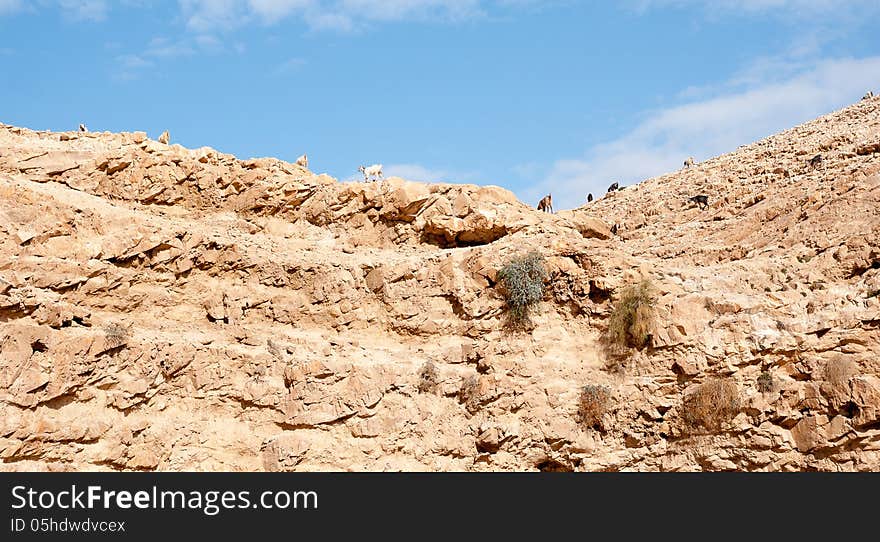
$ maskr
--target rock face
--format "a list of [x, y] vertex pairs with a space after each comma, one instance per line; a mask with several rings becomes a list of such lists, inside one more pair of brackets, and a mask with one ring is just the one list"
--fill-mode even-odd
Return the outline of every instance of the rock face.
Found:
[[[574, 211], [541, 214], [499, 187], [411, 183], [397, 177], [374, 183], [344, 183], [277, 159], [240, 160], [212, 149], [158, 144], [143, 133], [43, 132], [0, 126], [0, 470], [880, 470], [880, 190], [880, 99], [874, 98], [731, 153], [608, 195]], [[550, 277], [532, 331], [507, 332], [497, 272], [510, 257], [534, 250], [543, 253]], [[603, 344], [611, 313], [624, 287], [644, 277], [656, 288], [656, 325], [649, 347], [614, 354]], [[713, 431], [691, 427], [685, 399], [719, 377], [736, 384], [736, 411]], [[578, 421], [580, 389], [589, 384], [611, 390], [601, 423], [587, 428]], [[711, 194], [707, 211], [688, 202], [690, 195]], [[810, 168], [808, 159], [821, 152], [824, 167]]]

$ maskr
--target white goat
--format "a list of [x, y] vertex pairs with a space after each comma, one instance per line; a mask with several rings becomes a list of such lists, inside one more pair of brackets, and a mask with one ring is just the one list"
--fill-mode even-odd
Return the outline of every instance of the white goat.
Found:
[[684, 164], [684, 168], [689, 168], [694, 166], [695, 162], [694, 157], [690, 157], [685, 160]]
[[308, 158], [306, 154], [304, 154], [297, 158], [296, 163], [298, 165], [305, 168], [308, 168]]
[[365, 181], [370, 181], [373, 177], [377, 177], [379, 179], [383, 179], [383, 171], [382, 173], [383, 166], [380, 164], [375, 164], [368, 167], [362, 165], [357, 169], [364, 175]]

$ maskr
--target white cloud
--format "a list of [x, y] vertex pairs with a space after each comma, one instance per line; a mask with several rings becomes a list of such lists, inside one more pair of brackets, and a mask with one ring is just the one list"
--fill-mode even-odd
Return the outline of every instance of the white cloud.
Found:
[[[98, 22], [106, 20], [111, 4], [106, 0], [32, 0], [28, 2], [21, 0], [0, 0], [0, 15], [12, 14], [19, 12], [34, 14], [44, 11], [50, 11], [57, 10], [64, 18], [74, 21], [87, 21]], [[140, 3], [135, 0], [117, 0], [120, 4], [131, 7], [140, 7]]]
[[199, 32], [227, 30], [255, 22], [273, 24], [288, 18], [298, 18], [315, 30], [329, 29], [346, 31], [366, 27], [373, 23], [405, 21], [442, 21], [453, 22], [484, 17], [491, 8], [516, 9], [536, 4], [531, 0], [178, 0], [188, 29]]
[[0, 0], [0, 15], [16, 12], [22, 8], [22, 4], [21, 0]]
[[244, 23], [248, 15], [246, 2], [239, 0], [178, 0], [188, 28], [198, 32], [205, 32], [233, 28]]
[[824, 11], [837, 11], [875, 4], [874, 0], [848, 0], [844, 2], [837, 0], [635, 0], [636, 7], [641, 11], [662, 7], [679, 7], [694, 6], [717, 12], [726, 11], [731, 12], [735, 11], [753, 13], [784, 10], [807, 14]]
[[738, 146], [749, 143], [817, 117], [856, 101], [880, 80], [880, 56], [860, 59], [829, 59], [816, 62], [780, 80], [750, 81], [745, 88], [724, 92], [717, 96], [650, 113], [643, 121], [622, 137], [593, 146], [580, 157], [560, 160], [555, 163], [538, 186], [520, 192], [525, 201], [535, 200], [549, 191], [562, 209], [581, 206], [590, 191], [596, 196], [604, 194], [608, 186], [615, 181], [627, 185], [680, 168], [684, 159], [691, 155], [700, 160], [735, 150]]
[[116, 56], [116, 63], [117, 69], [112, 73], [112, 78], [119, 81], [129, 81], [137, 79], [141, 72], [153, 66], [153, 62], [147, 60], [140, 55], [130, 54]]
[[274, 70], [274, 74], [278, 76], [287, 75], [293, 73], [297, 71], [306, 64], [305, 59], [299, 58], [291, 58], [279, 64]]
[[224, 50], [223, 44], [213, 36], [205, 34], [201, 34], [191, 38], [186, 38], [174, 40], [164, 37], [154, 37], [141, 51], [134, 53], [121, 54], [116, 57], [117, 66], [121, 69], [114, 73], [114, 78], [124, 81], [135, 80], [146, 71], [156, 67], [159, 63], [169, 61], [177, 58], [191, 56], [199, 52], [208, 53], [216, 53]]
[[393, 21], [407, 19], [420, 19], [437, 16], [450, 20], [460, 20], [485, 14], [480, 0], [342, 0], [334, 3], [330, 2], [324, 3], [324, 9], [328, 11], [334, 10], [339, 13], [345, 14], [353, 18], [377, 21]]
[[[151, 40], [143, 54], [144, 56], [158, 58], [170, 58], [193, 55], [195, 51], [192, 45], [184, 41], [173, 41], [164, 37], [156, 37]], [[214, 44], [208, 40], [207, 45], [212, 47]]]
[[200, 34], [195, 37], [195, 43], [200, 48], [207, 51], [222, 51], [224, 48], [222, 42], [217, 38], [208, 34]]
[[430, 169], [418, 164], [394, 164], [384, 167], [384, 172], [386, 176], [397, 176], [411, 181], [428, 182], [447, 182], [450, 178], [450, 172], [443, 170]]
[[116, 58], [120, 65], [125, 69], [138, 69], [148, 67], [152, 65], [152, 63], [137, 55], [122, 55]]
[[65, 16], [77, 21], [103, 21], [107, 17], [108, 6], [106, 0], [58, 0], [58, 4]]
[[334, 30], [346, 32], [353, 30], [354, 24], [352, 20], [348, 15], [333, 13], [314, 12], [306, 15], [305, 17], [310, 27], [315, 30]]
[[301, 11], [307, 9], [312, 8], [315, 3], [311, 0], [249, 0], [248, 3], [252, 12], [266, 21], [273, 22], [288, 16], [297, 11]]

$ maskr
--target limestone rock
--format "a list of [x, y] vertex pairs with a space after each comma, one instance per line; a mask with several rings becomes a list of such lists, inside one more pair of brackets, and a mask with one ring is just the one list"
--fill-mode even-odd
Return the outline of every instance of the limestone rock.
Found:
[[[0, 469], [317, 471], [322, 470], [669, 470], [880, 470], [880, 333], [880, 254], [878, 209], [880, 113], [876, 100], [866, 100], [809, 123], [675, 172], [602, 196], [581, 209], [542, 214], [502, 187], [412, 182], [394, 177], [373, 183], [343, 182], [275, 158], [240, 159], [208, 147], [190, 149], [138, 132], [42, 132], [0, 124]], [[526, 331], [509, 328], [509, 304], [498, 275], [512, 257], [533, 251], [543, 254], [548, 278]], [[614, 344], [609, 331], [625, 286], [647, 278], [656, 288], [652, 342], [639, 349]], [[717, 378], [732, 380], [738, 393], [701, 406], [727, 416], [719, 431], [694, 431], [684, 393]], [[609, 387], [608, 404], [586, 406], [588, 386]], [[588, 406], [601, 410], [601, 423], [585, 425], [581, 414]], [[844, 358], [852, 369], [836, 377], [827, 365]], [[687, 203], [697, 193], [710, 195], [705, 210]], [[808, 158], [822, 153], [823, 168], [808, 168]]]

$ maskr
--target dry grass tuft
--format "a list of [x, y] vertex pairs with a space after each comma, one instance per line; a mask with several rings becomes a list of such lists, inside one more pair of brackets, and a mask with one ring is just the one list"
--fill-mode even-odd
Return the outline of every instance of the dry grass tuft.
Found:
[[613, 346], [621, 349], [627, 347], [641, 349], [649, 344], [653, 335], [656, 320], [655, 307], [656, 299], [653, 284], [646, 279], [638, 283], [624, 288], [617, 303], [615, 303], [609, 322], [607, 333], [607, 340]]
[[419, 375], [418, 391], [421, 393], [435, 393], [439, 384], [439, 376], [433, 362], [429, 360], [420, 368]]
[[110, 348], [118, 348], [127, 344], [129, 337], [129, 332], [127, 328], [118, 323], [114, 322], [105, 326], [103, 330], [107, 343]]
[[612, 396], [610, 389], [604, 386], [594, 385], [586, 385], [581, 390], [578, 401], [578, 421], [585, 427], [590, 428], [603, 429], [602, 424], [602, 420], [610, 405]]
[[730, 379], [715, 378], [700, 385], [683, 400], [682, 416], [685, 423], [692, 428], [702, 428], [712, 432], [718, 432], [728, 420], [732, 420], [741, 409], [741, 401], [738, 387], [735, 382]]
[[464, 405], [467, 411], [472, 414], [478, 411], [481, 405], [482, 392], [480, 380], [478, 375], [473, 375], [463, 380], [458, 395], [460, 403]]

